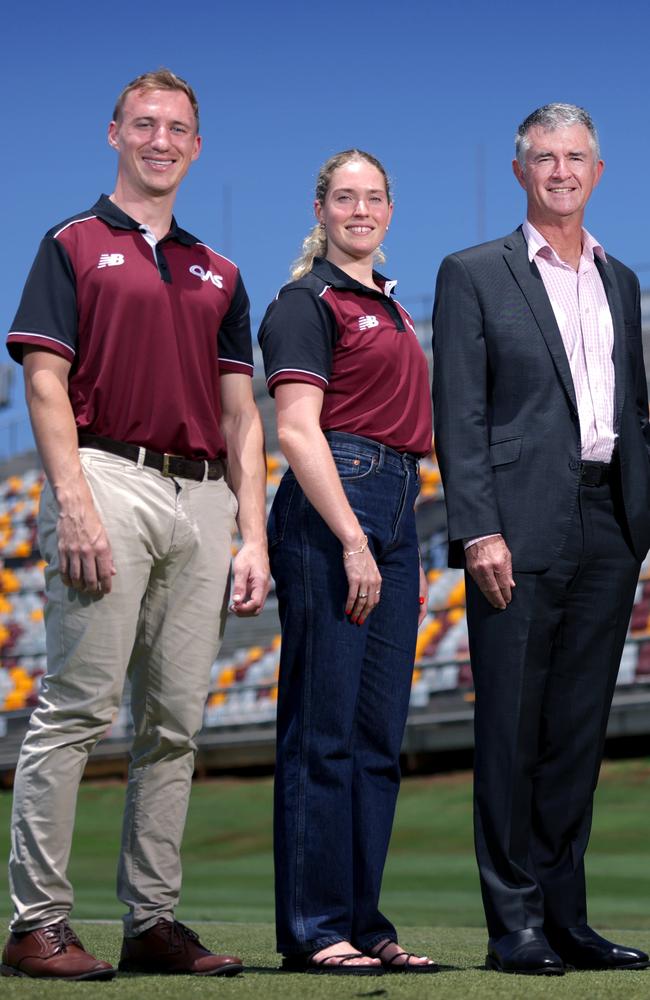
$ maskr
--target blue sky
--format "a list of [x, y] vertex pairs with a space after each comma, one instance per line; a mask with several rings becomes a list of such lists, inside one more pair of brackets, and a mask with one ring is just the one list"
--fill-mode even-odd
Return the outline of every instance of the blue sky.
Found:
[[[587, 223], [609, 252], [638, 267], [642, 284], [650, 285], [648, 166], [650, 162], [650, 8], [642, 0], [584, 4], [538, 3], [418, 0], [338, 0], [309, 4], [292, 0], [182, 3], [165, 0], [146, 4], [33, 1], [4, 7], [0, 70], [8, 103], [5, 133], [3, 183], [6, 227], [0, 271], [0, 311], [3, 329], [10, 327], [23, 283], [42, 234], [55, 223], [92, 205], [100, 191], [112, 191], [116, 159], [106, 143], [106, 130], [118, 90], [139, 73], [165, 64], [193, 83], [201, 105], [203, 149], [179, 193], [176, 214], [180, 224], [239, 263], [250, 295], [253, 316], [259, 318], [286, 276], [312, 220], [313, 187], [318, 167], [330, 154], [354, 145], [370, 150], [384, 162], [393, 180], [396, 207], [387, 245], [386, 273], [399, 279], [399, 296], [415, 315], [429, 309], [438, 265], [445, 253], [510, 231], [522, 220], [523, 195], [510, 170], [515, 127], [535, 107], [557, 99], [587, 106], [599, 127], [606, 171], [588, 209]], [[23, 410], [20, 379], [15, 380], [13, 409], [0, 417], [0, 428]]]

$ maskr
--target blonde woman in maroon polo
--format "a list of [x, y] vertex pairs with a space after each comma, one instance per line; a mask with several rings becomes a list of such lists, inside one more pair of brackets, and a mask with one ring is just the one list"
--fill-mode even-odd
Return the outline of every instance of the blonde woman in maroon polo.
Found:
[[373, 269], [393, 210], [386, 173], [375, 157], [352, 149], [331, 158], [320, 171], [314, 205], [318, 222], [288, 283], [268, 309], [259, 334], [270, 391], [275, 396], [279, 440], [290, 466], [277, 492], [269, 522], [269, 544], [282, 624], [275, 799], [275, 843], [277, 942], [285, 970], [336, 974], [431, 973], [438, 967], [427, 958], [408, 954], [397, 942], [397, 931], [377, 907], [399, 783], [399, 752], [407, 713], [418, 623], [427, 587], [419, 565], [414, 509], [418, 488], [418, 458], [432, 447], [427, 365], [409, 316], [392, 295], [394, 285]]

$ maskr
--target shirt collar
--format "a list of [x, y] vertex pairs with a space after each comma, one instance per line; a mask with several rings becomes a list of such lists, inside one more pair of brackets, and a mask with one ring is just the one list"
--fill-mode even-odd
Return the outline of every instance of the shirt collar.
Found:
[[[526, 219], [522, 226], [522, 231], [527, 243], [529, 261], [533, 261], [540, 251], [546, 249], [551, 253], [544, 253], [543, 256], [550, 256], [561, 262], [556, 252], [538, 230]], [[607, 263], [606, 255], [602, 245], [583, 227], [582, 232], [582, 255], [591, 262], [596, 255], [603, 263]]]
[[[355, 291], [360, 293], [381, 296], [379, 289], [373, 289], [359, 282], [325, 258], [315, 257], [312, 268], [312, 272], [332, 287]], [[392, 296], [398, 282], [393, 279], [388, 279], [373, 269], [373, 279], [383, 290], [383, 295], [388, 297]]]
[[[141, 230], [141, 224], [129, 216], [103, 193], [91, 210], [99, 218], [113, 228], [128, 230]], [[198, 239], [178, 226], [173, 216], [170, 228], [163, 240], [173, 239], [188, 246], [196, 244]]]

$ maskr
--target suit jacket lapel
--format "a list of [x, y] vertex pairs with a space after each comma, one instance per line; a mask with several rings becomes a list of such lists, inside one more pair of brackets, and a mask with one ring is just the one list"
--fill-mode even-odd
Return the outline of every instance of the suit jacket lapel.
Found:
[[615, 409], [614, 430], [618, 431], [625, 392], [626, 376], [625, 368], [626, 360], [624, 341], [625, 337], [625, 325], [623, 309], [619, 288], [611, 264], [605, 263], [599, 258], [595, 257], [596, 265], [600, 274], [607, 297], [613, 325], [614, 342], [613, 357], [615, 372]]
[[577, 414], [576, 396], [568, 360], [557, 322], [540, 274], [534, 262], [529, 261], [527, 245], [520, 227], [504, 241], [504, 259], [526, 299], [539, 329], [546, 343], [562, 384], [574, 410]]

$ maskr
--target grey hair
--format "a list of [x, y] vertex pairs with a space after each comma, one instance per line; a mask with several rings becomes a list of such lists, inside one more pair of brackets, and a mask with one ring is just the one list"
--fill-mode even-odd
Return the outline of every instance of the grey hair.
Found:
[[529, 132], [532, 127], [539, 127], [546, 131], [553, 131], [559, 128], [582, 125], [588, 130], [595, 162], [600, 158], [600, 147], [598, 135], [594, 122], [590, 115], [585, 109], [575, 105], [562, 103], [550, 103], [535, 110], [519, 125], [515, 138], [515, 155], [521, 169], [525, 173], [526, 156], [531, 144]]

